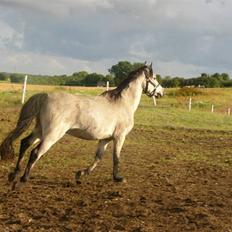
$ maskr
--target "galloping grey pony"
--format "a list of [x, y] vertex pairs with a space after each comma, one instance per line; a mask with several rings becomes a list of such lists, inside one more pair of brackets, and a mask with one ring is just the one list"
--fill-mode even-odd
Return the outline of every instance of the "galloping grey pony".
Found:
[[35, 117], [36, 124], [34, 129], [30, 135], [23, 139], [22, 138], [18, 160], [14, 171], [9, 174], [9, 181], [13, 181], [16, 177], [20, 170], [20, 163], [22, 160], [25, 152], [31, 145], [36, 144], [35, 148], [31, 152], [29, 160], [24, 173], [20, 180], [22, 182], [27, 182], [30, 171], [35, 164], [50, 148], [54, 144], [66, 134], [69, 134], [82, 139], [91, 140], [99, 140], [98, 146], [94, 162], [87, 168], [83, 170], [77, 171], [75, 176], [77, 183], [81, 176], [90, 174], [94, 170], [101, 159], [106, 148], [110, 141], [113, 141], [113, 180], [119, 182], [123, 181], [123, 177], [119, 173], [120, 154], [125, 138], [134, 126], [134, 114], [140, 102], [143, 90], [149, 97], [153, 97], [158, 94], [163, 96], [163, 89], [156, 79], [153, 75], [152, 65], [145, 65], [130, 73], [127, 78], [116, 88], [105, 92], [98, 96], [93, 97], [76, 95], [65, 93], [43, 93], [32, 96], [23, 106], [16, 127], [6, 138], [0, 146], [0, 152], [1, 158], [13, 152], [12, 142], [22, 134], [29, 126]]

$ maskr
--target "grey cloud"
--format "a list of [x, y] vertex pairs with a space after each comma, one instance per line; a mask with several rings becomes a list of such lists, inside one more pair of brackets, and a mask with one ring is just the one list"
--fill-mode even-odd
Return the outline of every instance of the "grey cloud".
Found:
[[194, 67], [198, 70], [205, 66], [209, 71], [214, 70], [231, 72], [232, 62], [230, 58], [232, 35], [231, 25], [232, 17], [231, 13], [232, 5], [230, 0], [215, 1], [211, 0], [197, 0], [193, 1], [177, 0], [139, 0], [135, 1], [111, 0], [98, 1], [94, 0], [60, 0], [42, 1], [22, 0], [1, 0], [0, 5], [0, 12], [4, 12], [0, 18], [4, 23], [9, 25], [23, 41], [17, 49], [11, 43], [4, 45], [11, 50], [19, 50], [23, 52], [38, 53], [93, 62], [98, 62], [115, 61], [122, 59], [129, 59], [139, 61], [147, 58], [165, 64], [178, 64], [178, 69], [182, 66], [191, 67], [191, 73]]

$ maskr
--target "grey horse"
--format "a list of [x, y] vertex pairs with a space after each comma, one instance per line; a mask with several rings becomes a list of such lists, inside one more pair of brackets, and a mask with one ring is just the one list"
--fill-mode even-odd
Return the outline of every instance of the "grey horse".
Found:
[[76, 95], [65, 93], [42, 93], [34, 95], [26, 102], [22, 108], [16, 127], [6, 138], [0, 146], [0, 154], [2, 157], [14, 153], [12, 144], [14, 140], [20, 136], [29, 126], [35, 117], [36, 121], [35, 127], [30, 135], [20, 141], [21, 143], [18, 160], [14, 171], [10, 173], [8, 177], [9, 181], [14, 181], [20, 170], [20, 164], [24, 156], [25, 151], [32, 145], [35, 145], [30, 155], [24, 174], [20, 179], [21, 182], [27, 182], [30, 171], [35, 164], [51, 147], [54, 144], [66, 134], [69, 134], [76, 137], [87, 140], [99, 140], [94, 162], [90, 166], [85, 169], [77, 171], [75, 176], [77, 183], [83, 175], [89, 175], [96, 167], [102, 158], [104, 152], [110, 141], [113, 141], [113, 180], [119, 182], [125, 180], [119, 173], [120, 153], [126, 137], [134, 125], [134, 114], [140, 102], [142, 92], [146, 93], [149, 97], [153, 97], [157, 95], [163, 96], [163, 88], [158, 82], [153, 74], [152, 65], [145, 65], [131, 72], [125, 80], [121, 82], [117, 88], [104, 92], [100, 95], [95, 97]]

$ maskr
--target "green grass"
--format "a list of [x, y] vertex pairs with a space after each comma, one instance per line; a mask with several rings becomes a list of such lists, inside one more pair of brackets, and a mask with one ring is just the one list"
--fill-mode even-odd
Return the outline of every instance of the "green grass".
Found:
[[[135, 122], [137, 125], [141, 125], [159, 127], [187, 128], [201, 129], [220, 130], [232, 130], [232, 115], [230, 116], [227, 115], [227, 110], [230, 106], [232, 111], [232, 89], [204, 89], [205, 94], [198, 96], [192, 96], [192, 109], [189, 113], [188, 109], [188, 105], [189, 97], [177, 97], [169, 93], [176, 90], [171, 89], [166, 91], [166, 96], [157, 100], [157, 105], [155, 108], [151, 99], [145, 96], [143, 96], [139, 107], [136, 113], [135, 118]], [[211, 106], [213, 103], [215, 106], [215, 112], [211, 114]]]
[[135, 118], [135, 122], [137, 125], [141, 125], [157, 127], [168, 127], [179, 128], [177, 127], [186, 128], [202, 129], [221, 130], [232, 130], [232, 116], [228, 116], [223, 114], [216, 113], [212, 113], [198, 110], [192, 110], [190, 113], [187, 109], [183, 109], [172, 107], [168, 108], [164, 108], [158, 105], [155, 109], [153, 106], [147, 107], [141, 106], [136, 113]]
[[3, 91], [5, 92], [0, 92], [0, 105], [2, 108], [7, 107], [11, 107], [15, 106], [20, 105], [21, 99], [21, 92], [17, 91]]

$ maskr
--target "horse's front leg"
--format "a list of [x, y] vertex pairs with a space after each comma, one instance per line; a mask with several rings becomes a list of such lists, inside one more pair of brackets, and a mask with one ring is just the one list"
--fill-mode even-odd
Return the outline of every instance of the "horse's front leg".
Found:
[[123, 182], [124, 180], [125, 179], [121, 176], [120, 176], [119, 172], [120, 162], [120, 156], [121, 150], [125, 140], [125, 136], [121, 136], [114, 139], [113, 159], [113, 177], [114, 181], [119, 182]]
[[111, 140], [112, 139], [104, 139], [99, 141], [97, 149], [95, 158], [93, 163], [87, 168], [86, 169], [77, 171], [75, 177], [77, 183], [81, 182], [80, 181], [81, 176], [85, 175], [89, 175], [97, 166], [98, 164], [101, 160], [103, 156], [104, 152], [106, 149], [108, 145]]

